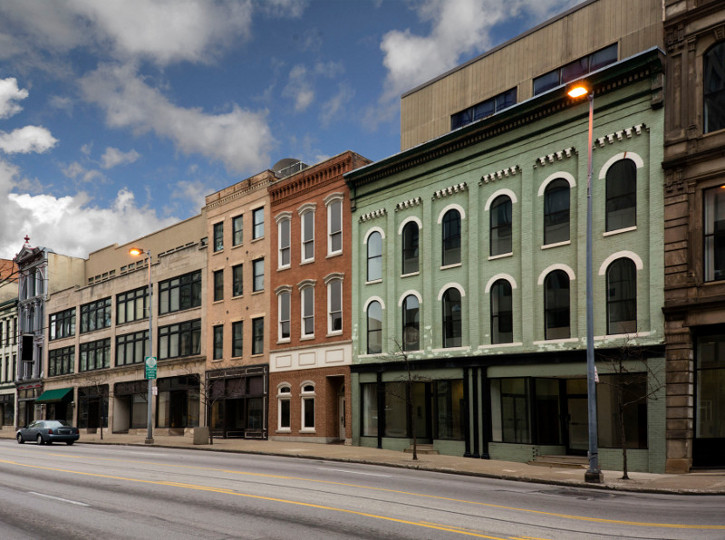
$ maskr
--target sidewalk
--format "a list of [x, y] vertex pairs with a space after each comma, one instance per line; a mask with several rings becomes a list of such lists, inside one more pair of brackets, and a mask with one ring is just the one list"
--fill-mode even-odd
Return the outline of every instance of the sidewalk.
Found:
[[[154, 435], [154, 446], [161, 447], [253, 454], [258, 454], [320, 459], [332, 461], [362, 463], [466, 475], [579, 487], [656, 493], [685, 494], [712, 494], [725, 495], [725, 470], [692, 473], [679, 475], [629, 472], [630, 480], [621, 480], [621, 471], [603, 471], [604, 480], [603, 484], [591, 484], [584, 481], [584, 469], [556, 468], [530, 465], [522, 463], [428, 454], [418, 454], [418, 461], [413, 461], [411, 454], [389, 450], [332, 444], [236, 439], [215, 439], [213, 445], [194, 445], [192, 437], [160, 435]], [[110, 434], [104, 432], [103, 440], [96, 434], [81, 433], [80, 443], [144, 446], [145, 435]], [[0, 429], [0, 438], [14, 438], [15, 433], [12, 429]]]

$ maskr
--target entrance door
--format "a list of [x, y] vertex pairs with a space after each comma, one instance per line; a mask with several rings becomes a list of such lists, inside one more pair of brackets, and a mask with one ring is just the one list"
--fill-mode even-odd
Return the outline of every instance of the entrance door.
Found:
[[586, 396], [581, 396], [571, 395], [567, 397], [568, 419], [567, 425], [568, 435], [567, 454], [585, 454], [588, 449], [588, 404]]

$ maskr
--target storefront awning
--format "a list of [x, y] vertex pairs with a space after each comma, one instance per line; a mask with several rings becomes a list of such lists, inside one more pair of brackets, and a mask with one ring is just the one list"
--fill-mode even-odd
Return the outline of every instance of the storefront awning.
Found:
[[38, 403], [53, 403], [71, 401], [73, 396], [73, 388], [61, 388], [59, 389], [53, 389], [44, 391], [35, 401]]

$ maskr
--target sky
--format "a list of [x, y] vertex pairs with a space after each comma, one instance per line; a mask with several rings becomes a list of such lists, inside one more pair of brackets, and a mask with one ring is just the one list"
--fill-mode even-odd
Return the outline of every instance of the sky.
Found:
[[108, 245], [124, 243], [200, 213], [206, 196], [273, 166], [280, 159], [292, 157], [312, 165], [349, 149], [376, 161], [400, 151], [400, 95], [575, 5], [577, 0], [0, 0], [0, 258], [11, 258], [21, 250], [26, 234], [32, 246], [44, 246], [57, 253], [81, 257]]

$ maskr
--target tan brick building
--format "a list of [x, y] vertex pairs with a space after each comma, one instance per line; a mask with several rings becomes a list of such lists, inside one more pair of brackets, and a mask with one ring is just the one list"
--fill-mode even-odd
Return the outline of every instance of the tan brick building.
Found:
[[352, 413], [350, 387], [350, 367], [352, 360], [351, 329], [351, 260], [352, 256], [350, 198], [343, 174], [371, 162], [357, 154], [348, 151], [282, 179], [270, 187], [271, 230], [270, 297], [268, 341], [270, 353], [270, 438], [315, 440], [321, 442], [350, 441]]
[[202, 399], [210, 416], [210, 426], [215, 436], [232, 437], [266, 437], [267, 429], [268, 354], [264, 337], [268, 323], [268, 309], [271, 287], [269, 282], [271, 221], [267, 187], [278, 178], [272, 170], [267, 170], [206, 197], [206, 227], [209, 240], [209, 254], [207, 270], [207, 318], [205, 322], [207, 359], [207, 370]]

